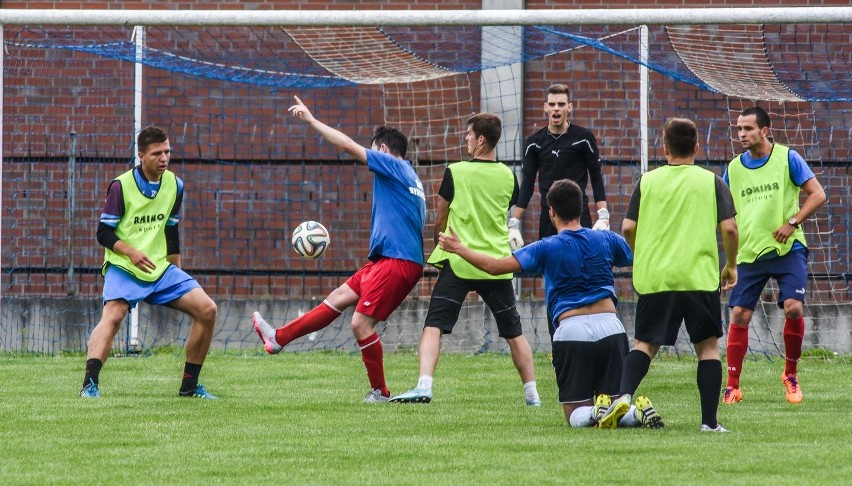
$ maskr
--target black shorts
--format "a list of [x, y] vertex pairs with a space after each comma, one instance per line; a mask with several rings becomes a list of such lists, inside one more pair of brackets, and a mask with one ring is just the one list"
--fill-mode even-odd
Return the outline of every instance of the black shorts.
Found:
[[444, 334], [450, 334], [457, 321], [463, 303], [468, 293], [475, 290], [494, 315], [500, 338], [512, 339], [522, 335], [521, 321], [516, 306], [516, 301], [511, 279], [502, 279], [498, 280], [488, 279], [462, 279], [455, 275], [447, 261], [441, 270], [432, 292], [428, 311], [425, 322], [425, 327], [433, 327], [441, 329]]
[[642, 295], [638, 297], [635, 320], [635, 339], [657, 345], [675, 345], [681, 323], [684, 324], [691, 342], [698, 343], [712, 337], [719, 338], [723, 336], [721, 310], [720, 291], [670, 291]]
[[[562, 321], [560, 328], [567, 325], [583, 325], [584, 320], [596, 320], [600, 324], [610, 324], [608, 334], [618, 327], [619, 331], [602, 337], [598, 334], [584, 337], [576, 333], [564, 340], [561, 331], [557, 329], [553, 343], [553, 365], [555, 370], [560, 403], [575, 403], [592, 400], [597, 394], [618, 395], [624, 359], [629, 350], [628, 338], [615, 314], [598, 314], [572, 317]], [[600, 327], [592, 324], [591, 328]]]

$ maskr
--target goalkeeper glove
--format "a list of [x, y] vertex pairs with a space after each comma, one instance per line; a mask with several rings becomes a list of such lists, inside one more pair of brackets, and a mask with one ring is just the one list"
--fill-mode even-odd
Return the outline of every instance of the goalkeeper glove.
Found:
[[602, 208], [597, 210], [598, 216], [598, 220], [594, 225], [592, 229], [595, 230], [610, 230], [609, 219], [609, 213], [606, 208]]
[[524, 246], [524, 242], [520, 230], [520, 221], [516, 218], [510, 218], [508, 222], [508, 230], [509, 244], [512, 251], [517, 250]]

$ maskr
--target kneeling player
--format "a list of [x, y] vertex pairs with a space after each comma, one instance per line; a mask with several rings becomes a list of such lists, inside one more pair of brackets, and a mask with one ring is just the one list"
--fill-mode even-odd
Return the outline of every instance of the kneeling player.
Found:
[[636, 397], [636, 403], [616, 422], [598, 423], [618, 392], [623, 360], [629, 349], [628, 340], [623, 326], [615, 313], [616, 298], [614, 290], [612, 266], [632, 266], [632, 253], [627, 243], [621, 236], [609, 231], [593, 231], [580, 226], [582, 191], [576, 183], [566, 179], [555, 182], [547, 195], [550, 217], [558, 233], [517, 250], [511, 256], [497, 259], [472, 250], [464, 245], [450, 228], [451, 235], [441, 234], [439, 244], [446, 251], [456, 253], [478, 268], [491, 274], [501, 274], [513, 272], [544, 273], [547, 308], [558, 324], [553, 340], [553, 362], [556, 373], [559, 395], [567, 422], [574, 427], [598, 426], [605, 428], [632, 426], [663, 427], [663, 422], [646, 397]]

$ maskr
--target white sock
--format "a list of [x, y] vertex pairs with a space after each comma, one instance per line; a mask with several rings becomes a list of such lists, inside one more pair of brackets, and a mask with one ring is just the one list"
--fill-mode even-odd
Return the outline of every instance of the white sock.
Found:
[[594, 408], [593, 406], [582, 406], [575, 409], [569, 417], [569, 425], [573, 427], [592, 427], [596, 422], [592, 416]]
[[531, 381], [524, 384], [524, 395], [526, 400], [539, 400], [539, 394], [538, 396], [536, 381]]
[[618, 427], [638, 427], [642, 425], [638, 418], [636, 409], [635, 405], [631, 405], [631, 406], [627, 413], [620, 419], [618, 423]]
[[423, 375], [419, 377], [419, 379], [416, 388], [420, 389], [431, 390], [433, 383], [433, 376]]

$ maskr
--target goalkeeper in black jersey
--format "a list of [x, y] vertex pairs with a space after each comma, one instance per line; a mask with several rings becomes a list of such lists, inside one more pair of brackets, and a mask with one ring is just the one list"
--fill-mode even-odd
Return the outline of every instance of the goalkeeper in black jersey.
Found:
[[544, 108], [548, 118], [548, 126], [538, 131], [527, 139], [523, 160], [522, 177], [517, 204], [512, 210], [509, 222], [510, 244], [514, 250], [523, 246], [520, 228], [520, 220], [532, 197], [535, 181], [538, 176], [541, 201], [539, 228], [539, 239], [558, 233], [549, 218], [549, 209], [546, 202], [548, 190], [556, 180], [569, 179], [577, 183], [584, 193], [580, 225], [589, 228], [593, 227], [585, 191], [590, 180], [598, 214], [594, 229], [609, 229], [609, 214], [607, 208], [605, 189], [599, 159], [599, 153], [595, 138], [590, 130], [573, 124], [567, 119], [573, 108], [569, 100], [569, 88], [562, 84], [555, 84], [548, 88]]

